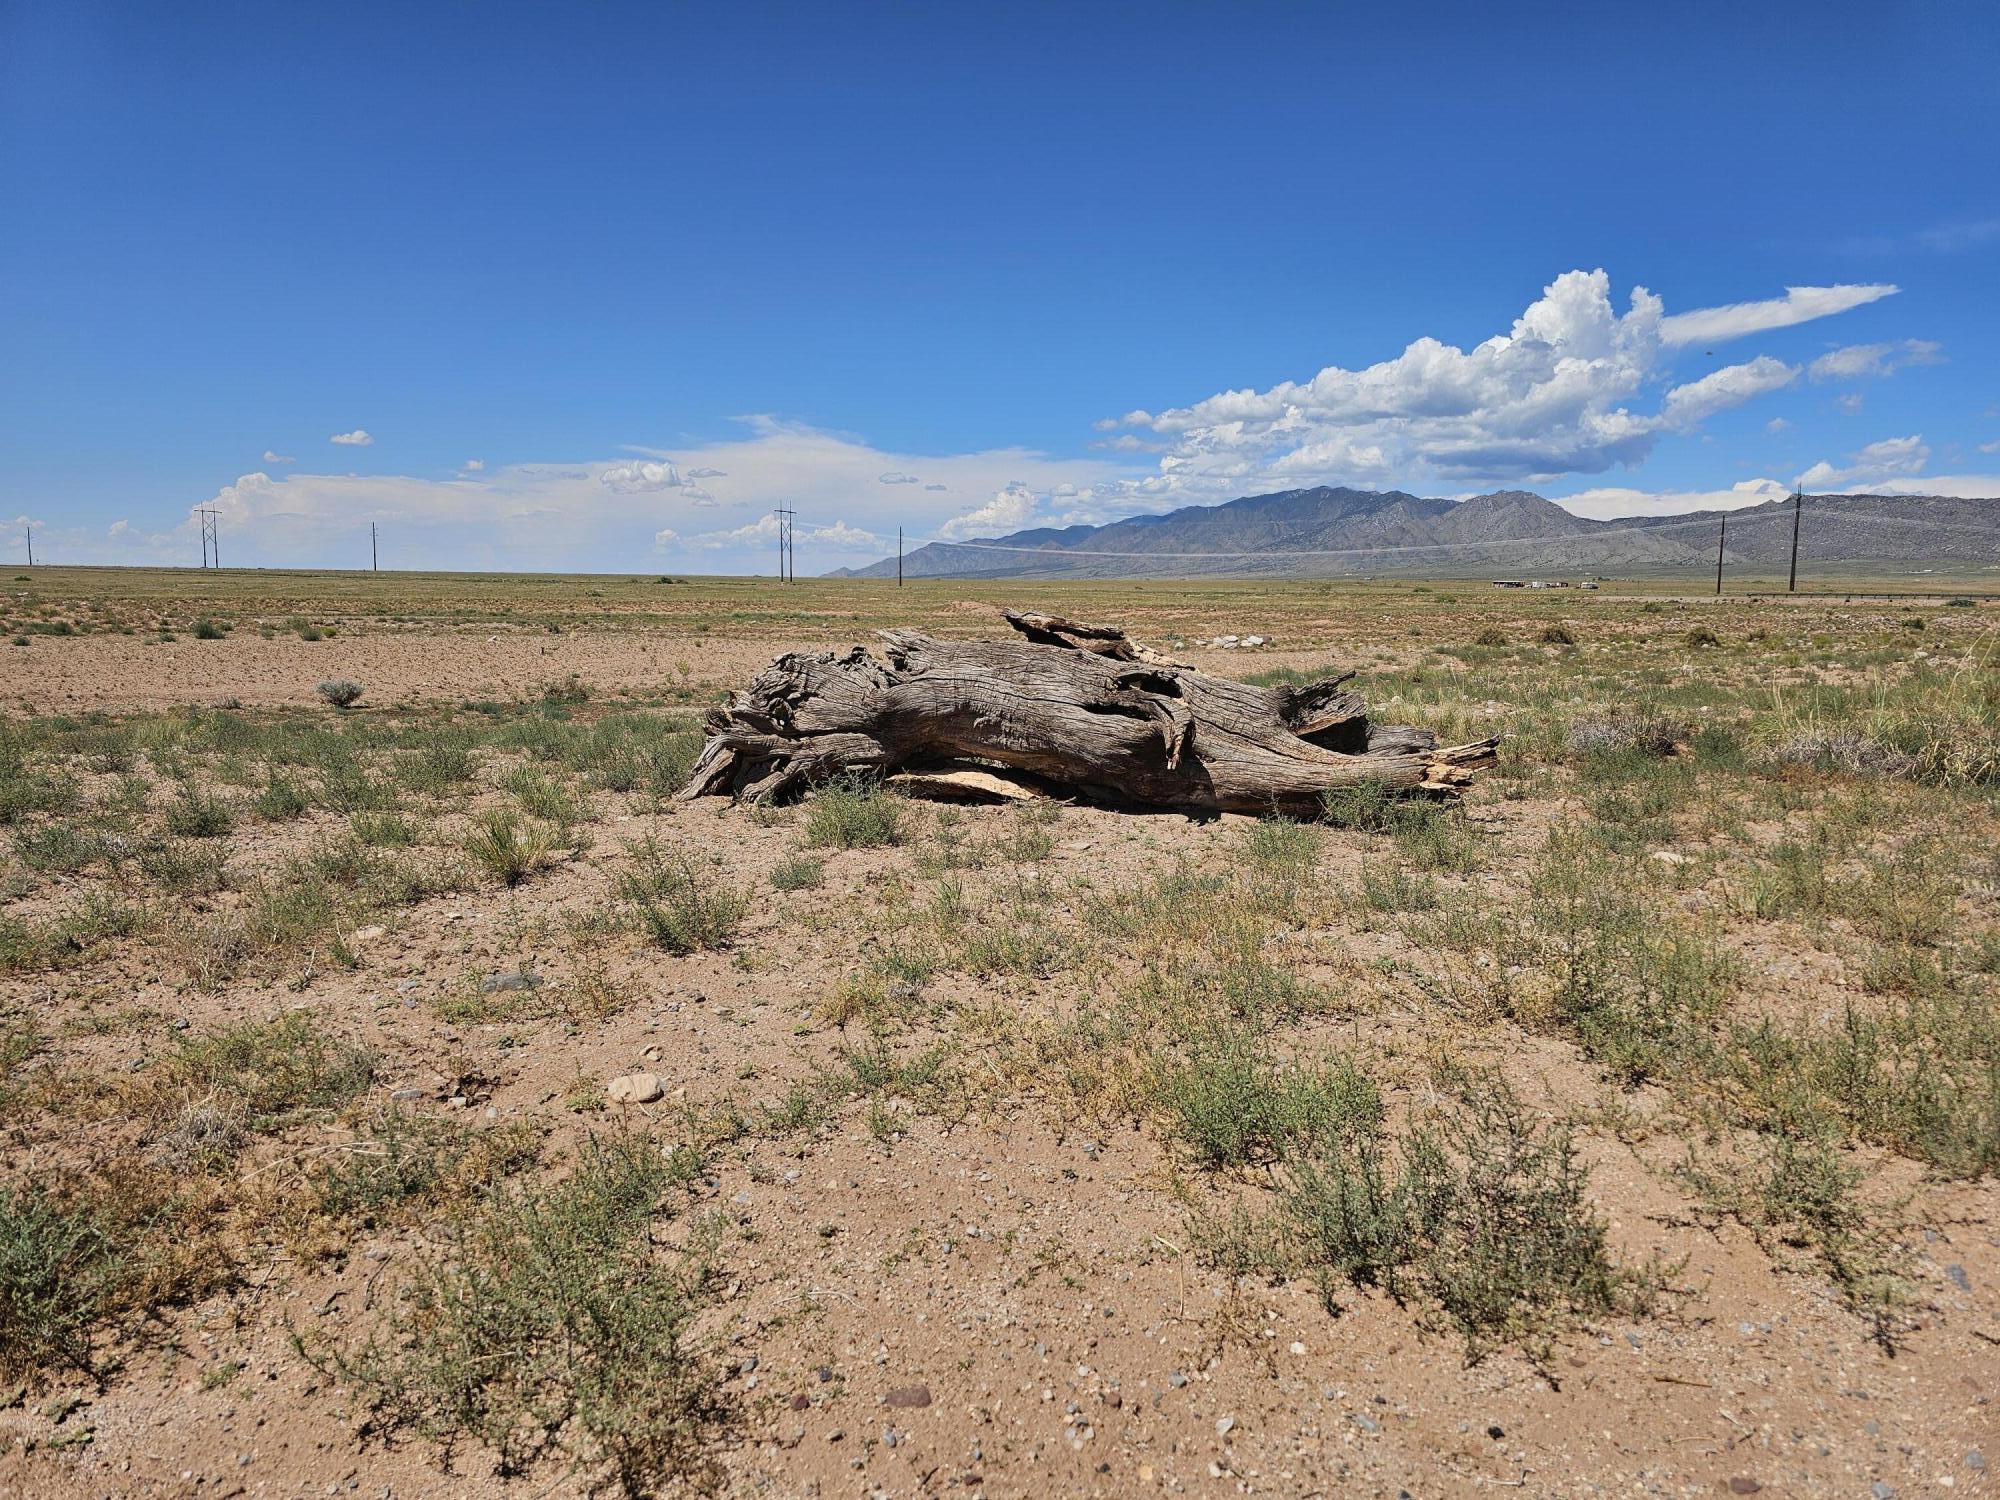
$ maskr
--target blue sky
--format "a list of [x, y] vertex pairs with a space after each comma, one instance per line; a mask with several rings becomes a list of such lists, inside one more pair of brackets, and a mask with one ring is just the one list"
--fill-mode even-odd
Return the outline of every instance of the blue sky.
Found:
[[895, 532], [962, 537], [1324, 482], [1452, 495], [1527, 486], [1599, 515], [1754, 501], [1787, 485], [2000, 494], [2000, 10], [1981, 4], [1421, 7], [1094, 5], [156, 5], [0, 0], [0, 516], [32, 518], [49, 561], [194, 561], [193, 506], [216, 504], [230, 563], [358, 565], [376, 520], [392, 565], [768, 571], [771, 506], [796, 504], [802, 571], [868, 560]]

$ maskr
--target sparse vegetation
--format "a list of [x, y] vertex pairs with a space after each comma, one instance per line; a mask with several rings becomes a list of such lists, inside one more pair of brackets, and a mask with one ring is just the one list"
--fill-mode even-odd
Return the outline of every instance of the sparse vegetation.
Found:
[[348, 709], [361, 699], [365, 691], [361, 684], [348, 679], [328, 679], [319, 683], [316, 690], [319, 697], [330, 706], [338, 710]]
[[[1439, 1390], [1462, 1403], [1449, 1363], [1515, 1351], [1556, 1377], [1629, 1332], [1663, 1374], [1710, 1378], [1651, 1311], [1669, 1285], [1676, 1327], [1722, 1329], [1738, 1380], [1785, 1388], [1797, 1342], [1728, 1332], [1807, 1307], [1829, 1363], [1871, 1340], [1898, 1353], [1899, 1401], [1939, 1426], [1938, 1380], [1976, 1359], [1977, 1227], [2000, 1174], [2000, 664], [1969, 612], [1856, 600], [1675, 602], [1648, 584], [1564, 595], [1338, 584], [1077, 585], [1082, 618], [1135, 619], [1145, 640], [1252, 625], [1301, 653], [1324, 641], [1382, 716], [1457, 743], [1499, 734], [1503, 760], [1461, 804], [1352, 788], [1314, 820], [1142, 818], [1071, 805], [940, 806], [855, 778], [773, 807], [673, 802], [702, 741], [693, 711], [739, 681], [714, 648], [956, 618], [985, 585], [744, 595], [711, 581], [421, 585], [372, 617], [368, 580], [322, 584], [275, 573], [159, 583], [114, 613], [41, 598], [6, 623], [38, 651], [141, 650], [208, 617], [237, 627], [195, 703], [155, 712], [56, 702], [0, 726], [0, 1387], [28, 1474], [86, 1440], [123, 1459], [130, 1436], [67, 1413], [78, 1381], [117, 1387], [154, 1337], [193, 1355], [175, 1381], [296, 1441], [339, 1416], [446, 1458], [637, 1493], [727, 1487], [744, 1476], [724, 1392], [825, 1436], [879, 1397], [852, 1368], [883, 1344], [950, 1408], [971, 1388], [912, 1346], [881, 1293], [914, 1266], [948, 1295], [995, 1286], [1008, 1316], [961, 1332], [973, 1353], [1068, 1348], [1078, 1305], [1108, 1323], [1182, 1299], [1214, 1409], [1239, 1412], [1268, 1379], [1344, 1382], [1289, 1281], [1338, 1311], [1383, 1293], [1340, 1337], [1360, 1368], [1412, 1334], [1446, 1343]], [[519, 682], [409, 704], [393, 679], [366, 713], [236, 705], [227, 671], [331, 620], [351, 635], [472, 626], [528, 648]], [[1128, 1196], [1149, 1235], [1099, 1264], [1075, 1237], [1074, 1184]], [[630, 621], [647, 630], [643, 674], [592, 654], [589, 683], [542, 658]], [[266, 1381], [268, 1336], [290, 1326], [334, 1382]], [[924, 1196], [976, 1158], [974, 1197], [944, 1208]], [[1093, 1378], [1067, 1416], [1088, 1422], [1112, 1387]], [[1251, 681], [1319, 681], [1303, 655]], [[1842, 1482], [1874, 1459], [1836, 1437]], [[1660, 1399], [1711, 1405], [1715, 1396], [1667, 1381]], [[1015, 1482], [997, 1432], [980, 1465]], [[1806, 1488], [1836, 1473], [1796, 1447]]]
[[749, 906], [747, 897], [718, 872], [699, 869], [690, 857], [650, 839], [630, 847], [631, 866], [620, 879], [619, 890], [632, 916], [651, 941], [671, 954], [682, 954], [725, 947], [734, 936]]
[[550, 829], [504, 808], [489, 809], [475, 815], [463, 844], [465, 852], [480, 867], [506, 887], [515, 887], [550, 860], [555, 844]]
[[906, 807], [904, 800], [872, 783], [856, 778], [846, 778], [825, 784], [813, 793], [808, 810], [806, 832], [808, 845], [847, 848], [880, 847], [897, 843], [901, 839]]
[[675, 1176], [673, 1164], [650, 1140], [593, 1140], [568, 1179], [553, 1188], [496, 1188], [471, 1218], [454, 1253], [421, 1262], [384, 1327], [358, 1349], [326, 1355], [327, 1365], [362, 1393], [381, 1432], [415, 1431], [447, 1445], [472, 1440], [496, 1455], [502, 1474], [520, 1474], [545, 1457], [561, 1456], [638, 1496], [674, 1481], [700, 1483], [709, 1461], [706, 1440], [724, 1413], [717, 1371], [696, 1346], [692, 1325], [708, 1295], [715, 1236], [702, 1225], [678, 1252], [658, 1244], [653, 1225]]

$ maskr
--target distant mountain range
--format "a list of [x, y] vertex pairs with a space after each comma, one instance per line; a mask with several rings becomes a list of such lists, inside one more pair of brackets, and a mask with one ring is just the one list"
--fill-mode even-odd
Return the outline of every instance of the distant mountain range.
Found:
[[[909, 577], [1357, 576], [1382, 575], [1533, 577], [1589, 573], [1656, 573], [1714, 568], [1719, 523], [1727, 514], [1726, 562], [1768, 573], [1788, 564], [1793, 506], [1789, 498], [1738, 510], [1596, 521], [1580, 518], [1536, 493], [1509, 490], [1458, 500], [1318, 486], [1093, 525], [1035, 529], [962, 543], [931, 543], [908, 554], [902, 566]], [[2000, 570], [2000, 499], [1843, 494], [1806, 496], [1802, 516], [1801, 569], [1891, 572]], [[894, 577], [894, 557], [832, 576]]]

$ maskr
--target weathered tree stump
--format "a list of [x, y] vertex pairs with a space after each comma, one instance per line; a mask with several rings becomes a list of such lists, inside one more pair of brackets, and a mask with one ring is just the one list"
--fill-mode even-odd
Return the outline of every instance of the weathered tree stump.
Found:
[[906, 630], [884, 631], [886, 663], [859, 646], [843, 654], [781, 656], [706, 720], [707, 741], [680, 798], [727, 794], [756, 800], [785, 796], [845, 774], [1003, 767], [1026, 772], [1093, 802], [1203, 811], [1316, 815], [1326, 793], [1365, 784], [1417, 795], [1456, 796], [1475, 771], [1494, 764], [1497, 739], [1441, 749], [1427, 731], [1371, 725], [1347, 674], [1303, 687], [1260, 688], [1209, 676], [1130, 641], [1121, 630], [1044, 615], [1005, 611], [1024, 639], [990, 642], [945, 641]]

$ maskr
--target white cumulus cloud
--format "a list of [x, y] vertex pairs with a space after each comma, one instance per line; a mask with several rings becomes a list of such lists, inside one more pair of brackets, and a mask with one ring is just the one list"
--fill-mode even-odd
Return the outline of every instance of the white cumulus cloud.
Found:
[[346, 446], [371, 446], [375, 441], [372, 435], [364, 429], [357, 428], [349, 432], [333, 434], [329, 439], [332, 444]]
[[1874, 441], [1851, 454], [1848, 464], [1838, 466], [1826, 461], [1817, 462], [1800, 477], [1799, 483], [1809, 490], [1830, 490], [1845, 486], [1873, 484], [1919, 473], [1928, 461], [1931, 451], [1920, 434]]
[[949, 540], [1001, 534], [1028, 528], [1035, 522], [1036, 498], [1032, 491], [1017, 481], [1011, 481], [982, 505], [950, 519], [937, 529], [939, 535]]
[[1791, 493], [1788, 487], [1771, 477], [1739, 481], [1723, 491], [1649, 491], [1626, 487], [1598, 487], [1555, 498], [1557, 503], [1577, 515], [1592, 519], [1619, 519], [1646, 515], [1739, 509], [1786, 497]]
[[296, 458], [292, 456], [282, 455], [268, 449], [263, 453], [263, 461], [272, 464], [289, 465], [296, 462]]
[[880, 555], [889, 544], [875, 534], [849, 525], [842, 520], [829, 525], [816, 527], [802, 534], [802, 540], [825, 547], [836, 552], [865, 554], [872, 558]]
[[1507, 330], [1467, 350], [1430, 338], [1417, 339], [1398, 356], [1357, 370], [1331, 365], [1308, 380], [1222, 392], [1191, 405], [1106, 419], [1110, 427], [1137, 428], [1165, 441], [1157, 476], [1140, 489], [1148, 498], [1189, 502], [1255, 492], [1263, 482], [1424, 485], [1545, 480], [1640, 462], [1664, 435], [1690, 432], [1704, 417], [1790, 384], [1798, 369], [1764, 354], [1671, 387], [1658, 411], [1636, 405], [1669, 372], [1674, 349], [1695, 339], [1732, 337], [1830, 315], [1892, 293], [1889, 286], [1794, 288], [1782, 299], [1666, 316], [1659, 297], [1635, 287], [1624, 312], [1615, 309], [1606, 272], [1575, 270], [1556, 277]]
[[600, 484], [617, 493], [632, 494], [680, 488], [683, 480], [672, 463], [647, 461], [615, 465], [603, 469], [598, 476]]

